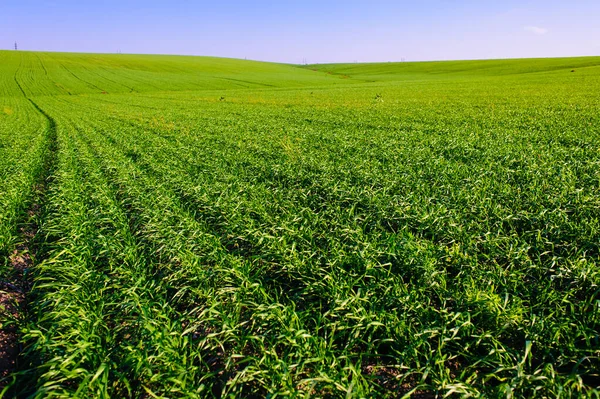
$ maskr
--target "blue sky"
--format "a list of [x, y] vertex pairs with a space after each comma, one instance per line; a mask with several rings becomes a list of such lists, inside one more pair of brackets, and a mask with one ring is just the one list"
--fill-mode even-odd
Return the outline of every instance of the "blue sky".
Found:
[[352, 62], [433, 60], [600, 55], [600, 0], [545, 1], [427, 0], [398, 1], [384, 0], [358, 1], [353, 0], [253, 1], [226, 0], [218, 1], [145, 1], [3, 0], [0, 4], [0, 49], [11, 49], [17, 40], [20, 50], [144, 53], [206, 55], [294, 63]]

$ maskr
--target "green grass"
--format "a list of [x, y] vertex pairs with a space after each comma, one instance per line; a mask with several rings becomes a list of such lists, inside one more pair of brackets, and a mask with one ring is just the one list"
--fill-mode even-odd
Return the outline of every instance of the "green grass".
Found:
[[5, 259], [19, 239], [18, 226], [25, 217], [36, 180], [47, 176], [28, 316], [22, 324], [24, 351], [9, 395], [40, 397], [400, 397], [417, 393], [434, 397], [600, 397], [600, 266], [600, 58], [295, 66], [202, 57], [188, 57], [0, 52], [0, 109], [12, 110], [0, 115], [2, 186], [1, 248]]
[[598, 57], [582, 57], [576, 58], [523, 59], [464, 61], [408, 62], [396, 63], [376, 63], [332, 64], [308, 65], [303, 68], [315, 71], [322, 71], [330, 74], [341, 75], [362, 80], [373, 81], [383, 81], [413, 80], [417, 77], [426, 77], [431, 80], [434, 76], [455, 79], [459, 77], [464, 77], [470, 80], [479, 76], [494, 77], [524, 75], [529, 78], [529, 74], [536, 74], [554, 72], [561, 74], [577, 69], [581, 71], [597, 74], [598, 70]]

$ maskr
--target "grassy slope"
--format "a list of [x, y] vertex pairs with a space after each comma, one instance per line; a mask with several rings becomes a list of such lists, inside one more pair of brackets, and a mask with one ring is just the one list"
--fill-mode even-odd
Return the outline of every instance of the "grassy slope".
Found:
[[593, 395], [599, 362], [598, 252], [600, 213], [599, 58], [396, 64], [295, 66], [195, 57], [100, 55], [3, 52], [0, 104], [11, 108], [13, 121], [30, 119], [11, 103], [24, 102], [16, 83], [56, 122], [58, 149], [41, 232], [46, 235], [44, 262], [38, 267], [31, 305], [37, 310], [27, 336], [29, 360], [39, 369], [28, 370], [20, 381], [25, 390], [38, 396], [139, 397], [151, 391], [159, 397], [251, 396], [311, 394], [326, 396], [400, 396], [412, 388], [428, 393], [523, 397]]
[[368, 81], [395, 80], [402, 80], [420, 78], [418, 77], [432, 79], [439, 77], [454, 79], [461, 77], [472, 79], [478, 77], [491, 77], [560, 71], [565, 72], [581, 70], [585, 71], [589, 68], [594, 68], [596, 73], [600, 63], [600, 57], [578, 57], [574, 58], [524, 59], [492, 60], [454, 61], [420, 62], [392, 63], [365, 63], [343, 64], [320, 64], [304, 66], [307, 69], [324, 72], [334, 75], [340, 75]]
[[[117, 93], [242, 88], [265, 88], [337, 84], [341, 79], [303, 70], [289, 65], [230, 59], [206, 57], [166, 56], [148, 55], [116, 55], [18, 52], [0, 51], [0, 58], [5, 67], [17, 69], [17, 76], [28, 95], [68, 95], [102, 93]], [[12, 80], [15, 74], [7, 73], [1, 77], [7, 85], [1, 85], [0, 95], [22, 95]]]
[[0, 58], [7, 72], [1, 75], [0, 96], [12, 95], [21, 96], [20, 92], [13, 82], [13, 74], [7, 69], [16, 69], [18, 78], [28, 95], [58, 95], [126, 93], [136, 92], [213, 90], [252, 88], [295, 88], [325, 86], [364, 82], [450, 79], [492, 77], [538, 73], [577, 71], [584, 74], [588, 73], [595, 74], [600, 64], [600, 57], [545, 59], [428, 62], [414, 63], [334, 64], [326, 64], [298, 67], [290, 65], [222, 58], [148, 55], [45, 53], [0, 51]]

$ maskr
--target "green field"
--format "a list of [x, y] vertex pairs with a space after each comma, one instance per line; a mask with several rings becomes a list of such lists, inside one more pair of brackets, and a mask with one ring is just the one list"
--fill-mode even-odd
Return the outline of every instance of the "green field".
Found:
[[[600, 397], [600, 57], [522, 60], [320, 65], [300, 66], [203, 57], [73, 54], [0, 51], [0, 293], [24, 286], [26, 301], [16, 315], [0, 307], [0, 331], [18, 328], [21, 347], [18, 365], [3, 381], [5, 397], [61, 398], [350, 397]], [[17, 271], [15, 258], [32, 260]]]

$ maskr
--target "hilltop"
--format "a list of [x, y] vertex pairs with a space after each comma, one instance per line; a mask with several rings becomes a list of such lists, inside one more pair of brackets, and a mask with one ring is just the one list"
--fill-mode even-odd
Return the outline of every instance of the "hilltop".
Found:
[[212, 57], [153, 55], [98, 54], [0, 51], [0, 96], [22, 96], [21, 88], [28, 96], [53, 95], [135, 93], [163, 91], [178, 91], [315, 87], [363, 83], [424, 80], [490, 78], [548, 73], [563, 73], [575, 70], [580, 73], [597, 74], [600, 67], [600, 57], [466, 61], [389, 63], [295, 65]]

